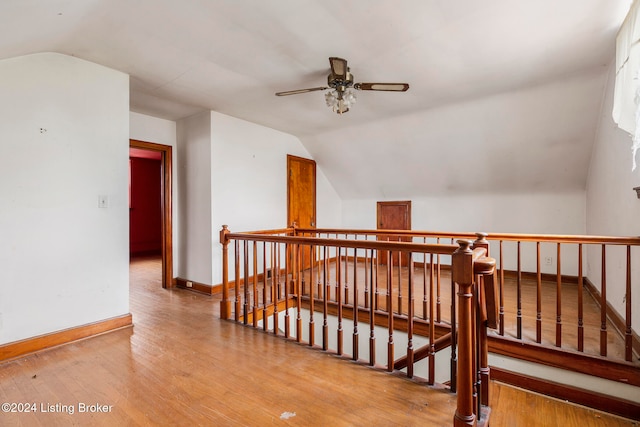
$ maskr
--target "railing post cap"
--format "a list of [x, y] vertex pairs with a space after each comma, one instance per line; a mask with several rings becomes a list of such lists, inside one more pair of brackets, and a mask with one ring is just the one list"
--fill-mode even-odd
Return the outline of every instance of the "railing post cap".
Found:
[[485, 240], [487, 236], [488, 238], [488, 233], [484, 232], [476, 232], [475, 234], [477, 238], [477, 240]]
[[227, 225], [223, 225], [221, 230], [220, 231], [219, 236], [220, 234], [220, 243], [226, 246], [228, 244], [228, 240], [227, 235], [230, 234], [230, 230], [229, 230]]
[[471, 252], [470, 245], [471, 247], [472, 242], [469, 240], [464, 239], [460, 239], [456, 241], [459, 246], [459, 248], [457, 251], [467, 252]]

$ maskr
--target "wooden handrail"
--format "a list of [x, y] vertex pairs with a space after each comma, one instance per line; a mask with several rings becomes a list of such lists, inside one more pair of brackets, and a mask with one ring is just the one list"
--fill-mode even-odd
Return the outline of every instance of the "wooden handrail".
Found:
[[319, 238], [295, 236], [270, 235], [255, 233], [228, 233], [225, 235], [227, 240], [239, 240], [296, 244], [298, 245], [323, 246], [329, 244], [333, 247], [398, 251], [406, 251], [420, 253], [429, 253], [445, 255], [451, 255], [459, 246], [447, 244], [426, 244], [391, 241], [361, 240], [323, 238]]
[[[492, 233], [490, 235], [490, 240], [495, 241], [499, 240], [508, 241], [566, 243], [604, 244], [615, 245], [640, 245], [640, 236], [607, 236], [585, 235], [540, 234], [520, 233]], [[477, 233], [473, 232], [455, 232], [433, 231], [409, 230], [363, 229], [301, 228], [297, 228], [298, 233], [340, 234], [343, 235], [369, 235], [373, 236], [380, 235], [408, 236], [421, 237], [441, 237], [457, 239], [474, 239]]]

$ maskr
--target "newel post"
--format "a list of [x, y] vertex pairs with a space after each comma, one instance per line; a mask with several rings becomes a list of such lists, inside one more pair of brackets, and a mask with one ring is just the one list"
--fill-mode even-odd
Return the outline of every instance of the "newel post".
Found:
[[472, 302], [473, 296], [472, 287], [474, 282], [473, 253], [470, 248], [471, 242], [466, 240], [457, 240], [459, 247], [452, 255], [452, 281], [458, 285], [458, 360], [457, 379], [457, 406], [454, 418], [454, 427], [471, 426], [477, 426], [477, 421], [474, 412], [473, 391], [475, 374], [473, 370], [473, 357]]
[[222, 299], [220, 303], [220, 315], [222, 319], [229, 319], [231, 316], [231, 304], [229, 300], [229, 288], [228, 271], [229, 267], [228, 252], [228, 246], [229, 242], [228, 235], [230, 232], [227, 225], [223, 225], [220, 234], [220, 242], [222, 245]]

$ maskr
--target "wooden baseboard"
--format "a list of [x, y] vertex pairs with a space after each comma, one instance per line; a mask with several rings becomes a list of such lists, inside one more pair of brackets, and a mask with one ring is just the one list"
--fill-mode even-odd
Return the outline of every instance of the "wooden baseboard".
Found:
[[88, 324], [34, 337], [1, 345], [0, 346], [0, 362], [5, 361], [55, 347], [110, 332], [133, 326], [131, 313], [124, 315]]
[[[613, 307], [608, 301], [607, 303], [606, 311], [607, 313], [607, 317], [614, 325], [617, 330], [615, 332], [619, 334], [621, 337], [625, 337], [626, 324], [625, 320]], [[585, 278], [584, 283], [585, 288], [591, 295], [594, 299], [597, 305], [601, 307], [600, 301], [602, 300], [600, 291], [596, 287], [588, 278]], [[632, 330], [632, 346], [633, 350], [636, 354], [640, 354], [640, 337], [636, 332]]]
[[636, 420], [640, 420], [640, 403], [635, 402], [597, 392], [582, 389], [575, 387], [533, 377], [494, 367], [491, 367], [490, 373], [491, 379], [538, 393], [559, 399], [564, 400], [605, 412]]
[[[211, 295], [215, 293], [216, 286], [213, 286], [181, 278], [175, 278], [177, 288], [185, 289], [207, 294], [207, 295]], [[188, 281], [192, 286], [186, 286]]]

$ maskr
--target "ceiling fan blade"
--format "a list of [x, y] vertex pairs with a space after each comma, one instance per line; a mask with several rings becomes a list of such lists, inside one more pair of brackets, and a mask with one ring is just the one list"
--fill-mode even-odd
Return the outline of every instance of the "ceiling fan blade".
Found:
[[334, 77], [346, 80], [347, 76], [348, 69], [346, 60], [341, 58], [335, 57], [330, 57], [329, 59], [331, 67], [331, 71]]
[[275, 93], [276, 96], [285, 96], [298, 94], [310, 92], [315, 91], [325, 90], [329, 88], [327, 87], [316, 87], [314, 88], [310, 88], [295, 90], [280, 92]]
[[354, 88], [358, 90], [363, 90], [386, 91], [397, 91], [404, 92], [409, 89], [409, 83], [355, 83]]

